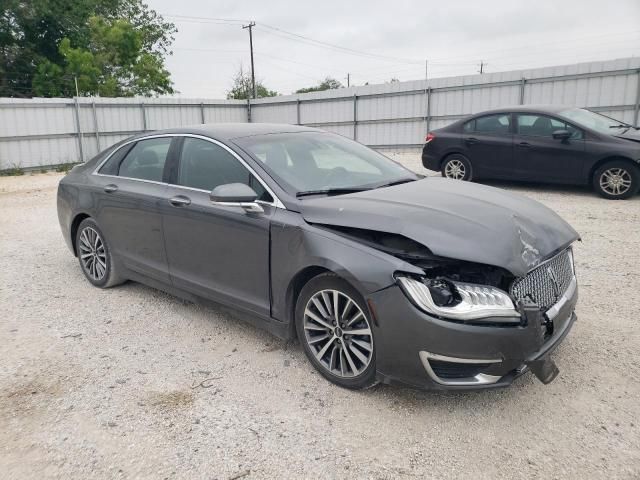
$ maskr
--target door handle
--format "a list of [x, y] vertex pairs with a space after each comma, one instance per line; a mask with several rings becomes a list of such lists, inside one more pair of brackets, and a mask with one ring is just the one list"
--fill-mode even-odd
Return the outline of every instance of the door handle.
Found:
[[169, 201], [173, 206], [177, 207], [186, 206], [191, 204], [191, 200], [187, 197], [180, 195], [179, 195], [169, 199]]
[[107, 193], [112, 193], [118, 190], [118, 186], [114, 184], [109, 184], [104, 187], [104, 191]]
[[473, 137], [468, 137], [470, 138], [466, 138], [465, 141], [468, 144], [474, 144], [479, 143], [479, 141], [478, 139]]
[[527, 142], [520, 142], [518, 145], [518, 147], [525, 148], [530, 148], [531, 146], [531, 144]]

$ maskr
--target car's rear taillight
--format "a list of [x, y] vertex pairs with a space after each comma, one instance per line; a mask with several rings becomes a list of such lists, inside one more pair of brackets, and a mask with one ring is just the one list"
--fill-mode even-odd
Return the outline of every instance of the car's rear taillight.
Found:
[[425, 138], [425, 142], [428, 143], [429, 143], [435, 139], [435, 135], [433, 134], [434, 133], [428, 132]]

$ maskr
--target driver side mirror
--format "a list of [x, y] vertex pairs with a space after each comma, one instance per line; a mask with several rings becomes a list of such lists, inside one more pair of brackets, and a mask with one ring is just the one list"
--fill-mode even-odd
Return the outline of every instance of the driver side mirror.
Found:
[[563, 140], [563, 141], [568, 139], [571, 137], [571, 133], [568, 130], [564, 129], [558, 129], [560, 130], [555, 130], [552, 134], [553, 139]]
[[249, 213], [263, 213], [264, 209], [257, 202], [258, 195], [252, 188], [245, 184], [241, 183], [234, 183], [230, 184], [226, 184], [215, 187], [210, 194], [210, 199], [215, 205], [234, 207], [240, 207]]

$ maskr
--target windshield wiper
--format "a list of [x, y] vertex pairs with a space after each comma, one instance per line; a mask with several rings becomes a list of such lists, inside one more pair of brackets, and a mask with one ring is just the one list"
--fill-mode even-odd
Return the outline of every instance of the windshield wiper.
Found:
[[378, 185], [374, 188], [383, 188], [398, 185], [415, 181], [417, 181], [417, 179], [409, 178], [404, 178], [406, 179], [402, 179], [387, 183], [386, 184]]
[[372, 187], [342, 187], [340, 188], [333, 188], [313, 190], [297, 192], [296, 195], [297, 198], [308, 196], [317, 195], [338, 195], [342, 194], [355, 193], [372, 189]]

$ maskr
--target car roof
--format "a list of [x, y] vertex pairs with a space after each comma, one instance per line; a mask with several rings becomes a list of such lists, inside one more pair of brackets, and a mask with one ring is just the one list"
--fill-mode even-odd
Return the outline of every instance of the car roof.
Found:
[[579, 108], [574, 106], [568, 105], [530, 104], [529, 104], [527, 105], [518, 105], [501, 107], [501, 108], [484, 111], [472, 114], [473, 117], [481, 115], [496, 113], [517, 112], [538, 112], [556, 114], [568, 109]]
[[259, 135], [286, 133], [315, 132], [320, 132], [321, 130], [314, 128], [286, 124], [264, 123], [217, 123], [213, 124], [204, 124], [147, 132], [138, 136], [140, 138], [151, 135], [174, 134], [191, 134], [207, 136], [220, 141], [231, 140], [237, 138]]

